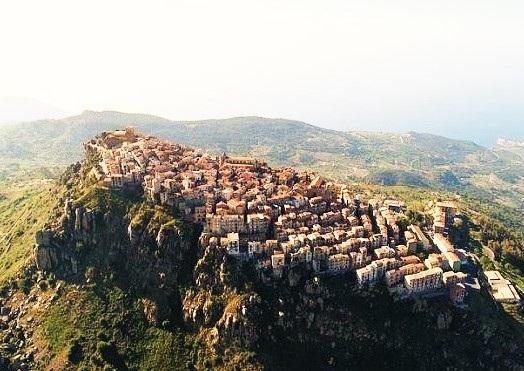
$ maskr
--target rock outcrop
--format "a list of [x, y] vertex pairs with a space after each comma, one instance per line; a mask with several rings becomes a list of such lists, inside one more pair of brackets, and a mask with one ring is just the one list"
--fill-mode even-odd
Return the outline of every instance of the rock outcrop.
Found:
[[206, 327], [211, 329], [209, 342], [215, 347], [220, 348], [236, 345], [240, 347], [251, 347], [258, 341], [260, 334], [260, 328], [258, 319], [262, 312], [261, 297], [256, 293], [244, 286], [244, 279], [242, 269], [235, 259], [227, 256], [224, 250], [208, 246], [203, 255], [198, 261], [195, 267], [194, 274], [195, 283], [192, 288], [185, 293], [182, 304], [182, 310], [185, 323], [195, 330]]
[[53, 273], [58, 277], [78, 282], [86, 279], [90, 282], [98, 280], [107, 280], [130, 290], [136, 294], [152, 300], [156, 306], [155, 315], [159, 318], [151, 320], [160, 322], [174, 315], [170, 302], [176, 292], [181, 266], [185, 262], [190, 266], [187, 270], [192, 271], [191, 262], [199, 246], [191, 238], [191, 234], [184, 236], [179, 227], [173, 222], [175, 218], [162, 209], [164, 220], [160, 221], [154, 220], [149, 208], [153, 207], [146, 204], [134, 214], [132, 210], [124, 214], [119, 214], [113, 210], [90, 209], [66, 200], [62, 219], [37, 233], [33, 255], [36, 266], [40, 270]]

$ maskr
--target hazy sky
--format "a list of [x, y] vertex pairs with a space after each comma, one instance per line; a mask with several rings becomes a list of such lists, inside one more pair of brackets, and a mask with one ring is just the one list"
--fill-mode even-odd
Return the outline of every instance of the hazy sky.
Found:
[[343, 130], [421, 131], [472, 139], [487, 145], [494, 136], [510, 136], [524, 140], [524, 130], [519, 127], [524, 121], [524, 1], [446, 1], [283, 1], [30, 1], [0, 1], [0, 96], [32, 97], [52, 104], [69, 112], [78, 113], [86, 109], [150, 113], [177, 120], [253, 115], [297, 119], [325, 127]]

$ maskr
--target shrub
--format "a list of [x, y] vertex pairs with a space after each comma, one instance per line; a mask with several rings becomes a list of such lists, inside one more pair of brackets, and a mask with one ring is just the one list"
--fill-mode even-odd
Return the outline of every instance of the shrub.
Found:
[[46, 291], [48, 288], [48, 284], [45, 280], [41, 280], [38, 284], [39, 287], [42, 291]]
[[74, 364], [78, 364], [83, 358], [83, 352], [82, 347], [78, 339], [74, 339], [73, 343], [69, 349], [67, 356], [69, 361]]

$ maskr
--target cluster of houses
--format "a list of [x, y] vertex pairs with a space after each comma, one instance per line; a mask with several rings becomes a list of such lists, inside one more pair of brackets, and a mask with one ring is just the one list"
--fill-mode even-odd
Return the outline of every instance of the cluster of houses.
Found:
[[[302, 265], [311, 269], [317, 274], [336, 274], [355, 270], [358, 283], [363, 286], [385, 281], [391, 293], [402, 297], [446, 290], [457, 303], [464, 299], [466, 274], [460, 271], [465, 258], [460, 251], [456, 251], [446, 237], [456, 212], [456, 207], [450, 202], [437, 202], [434, 206], [434, 229], [431, 234], [432, 244], [427, 234], [414, 224], [403, 230], [399, 224], [406, 206], [404, 202], [356, 194], [346, 185], [326, 181], [310, 173], [289, 168], [271, 169], [264, 162], [250, 157], [212, 156], [163, 140], [138, 134], [131, 127], [121, 131], [106, 132], [85, 144], [86, 150], [95, 152], [101, 160], [95, 173], [100, 183], [108, 187], [117, 188], [141, 185], [146, 195], [156, 203], [175, 206], [187, 218], [204, 226], [200, 242], [205, 246], [221, 248], [239, 259], [252, 260], [261, 276], [267, 279], [280, 279], [291, 268]], [[438, 253], [432, 253], [422, 262], [415, 252], [435, 250], [432, 245], [437, 245]]]
[[500, 272], [496, 271], [484, 271], [484, 277], [487, 282], [488, 286], [488, 291], [495, 301], [506, 303], [517, 303], [521, 301], [521, 299], [517, 291], [513, 285], [510, 281], [503, 278]]

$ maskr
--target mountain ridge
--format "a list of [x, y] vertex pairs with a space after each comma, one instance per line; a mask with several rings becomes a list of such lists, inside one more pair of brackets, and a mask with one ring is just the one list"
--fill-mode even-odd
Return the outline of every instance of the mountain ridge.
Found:
[[284, 118], [277, 118], [258, 116], [237, 116], [219, 119], [187, 120], [174, 120], [155, 115], [143, 113], [129, 113], [120, 111], [108, 110], [99, 111], [93, 110], [84, 110], [82, 113], [57, 119], [49, 119], [27, 120], [5, 124], [10, 127], [56, 123], [68, 124], [79, 123], [79, 120], [91, 120], [95, 119], [95, 122], [86, 122], [83, 124], [98, 124], [104, 121], [109, 121], [112, 123], [121, 124], [120, 121], [125, 121], [129, 126], [138, 125], [138, 128], [147, 123], [168, 123], [174, 125], [206, 126], [212, 124], [233, 124], [248, 125], [264, 123], [269, 124], [289, 124], [303, 126], [325, 133], [338, 134], [354, 133], [379, 134], [386, 134], [394, 136], [411, 135], [415, 134], [421, 136], [441, 138], [454, 142], [469, 142], [485, 149], [487, 148], [471, 140], [465, 139], [455, 139], [436, 134], [424, 132], [410, 131], [403, 133], [390, 132], [377, 130], [373, 131], [352, 130], [344, 131], [326, 128], [303, 121]]

